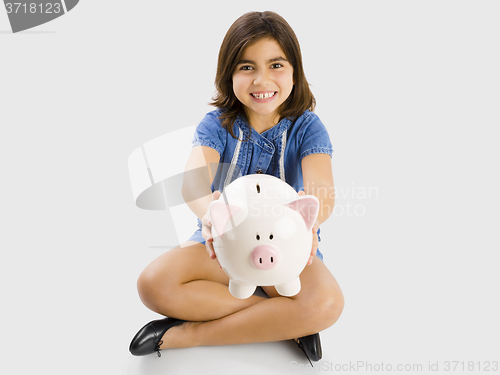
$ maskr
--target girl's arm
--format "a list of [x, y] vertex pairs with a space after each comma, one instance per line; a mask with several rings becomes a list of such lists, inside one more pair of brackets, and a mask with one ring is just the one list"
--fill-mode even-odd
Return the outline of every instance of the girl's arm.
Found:
[[212, 196], [211, 185], [215, 176], [220, 157], [217, 151], [212, 148], [204, 146], [194, 146], [186, 164], [183, 181], [182, 195], [188, 206], [198, 218], [202, 219], [207, 212], [209, 206], [212, 201]]
[[207, 252], [211, 259], [216, 259], [212, 241], [211, 230], [212, 223], [209, 222], [208, 215], [208, 209], [211, 202], [219, 198], [220, 192], [215, 191], [212, 195], [211, 185], [215, 176], [220, 158], [218, 152], [214, 149], [204, 146], [195, 146], [192, 150], [185, 169], [183, 183], [182, 194], [184, 199], [188, 206], [202, 222], [202, 234], [206, 241], [205, 245]]
[[320, 224], [327, 220], [332, 213], [335, 202], [335, 194], [332, 169], [331, 158], [328, 154], [312, 154], [302, 158], [302, 167], [304, 191], [307, 195], [313, 195], [317, 197], [320, 203], [320, 207], [318, 217], [317, 219]]
[[305, 194], [309, 195], [313, 195], [317, 197], [320, 205], [317, 221], [313, 228], [313, 244], [310, 258], [307, 264], [311, 264], [317, 250], [318, 244], [317, 232], [320, 224], [327, 220], [330, 215], [332, 214], [335, 202], [335, 194], [331, 161], [331, 157], [326, 154], [312, 154], [302, 158], [302, 169], [304, 189]]

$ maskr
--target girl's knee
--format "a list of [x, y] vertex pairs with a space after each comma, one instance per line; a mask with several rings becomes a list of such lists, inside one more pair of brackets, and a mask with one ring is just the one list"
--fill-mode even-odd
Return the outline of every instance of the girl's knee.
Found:
[[144, 305], [150, 309], [157, 312], [164, 311], [166, 306], [175, 304], [176, 299], [179, 295], [179, 288], [188, 281], [202, 278], [199, 273], [203, 268], [199, 259], [204, 255], [208, 258], [204, 250], [204, 245], [202, 246], [193, 246], [186, 248], [175, 248], [170, 250], [159, 257], [146, 267], [139, 276], [137, 282], [137, 287], [140, 298]]
[[310, 328], [315, 332], [319, 332], [331, 326], [339, 319], [344, 307], [344, 299], [341, 290], [333, 290], [326, 288], [320, 288], [303, 297], [300, 304], [306, 319], [311, 322], [312, 327]]
[[329, 327], [333, 325], [339, 318], [343, 310], [344, 306], [344, 298], [342, 292], [339, 290], [332, 291], [330, 290], [325, 292], [322, 296], [323, 301], [320, 305], [320, 313], [322, 317], [324, 323], [326, 327], [324, 329]]
[[158, 312], [158, 309], [166, 303], [172, 291], [175, 287], [177, 281], [174, 272], [169, 272], [165, 264], [165, 260], [160, 257], [147, 266], [138, 277], [137, 284], [138, 295], [145, 306], [154, 311]]
[[149, 308], [152, 309], [158, 291], [157, 290], [159, 282], [159, 276], [157, 272], [153, 269], [151, 267], [147, 267], [139, 276], [137, 282], [137, 288], [139, 296], [144, 305]]
[[340, 290], [333, 292], [329, 293], [328, 303], [326, 307], [325, 314], [326, 322], [328, 322], [328, 327], [333, 325], [340, 317], [344, 308], [345, 301], [342, 293]]

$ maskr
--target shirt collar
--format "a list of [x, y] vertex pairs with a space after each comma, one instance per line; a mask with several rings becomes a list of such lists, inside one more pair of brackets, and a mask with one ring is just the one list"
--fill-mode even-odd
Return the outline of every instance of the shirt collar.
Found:
[[235, 125], [239, 126], [243, 132], [244, 136], [243, 139], [247, 139], [251, 132], [251, 139], [257, 142], [261, 141], [264, 139], [269, 142], [270, 141], [272, 142], [275, 138], [280, 137], [283, 133], [283, 132], [288, 130], [292, 123], [292, 122], [289, 118], [285, 118], [281, 120], [278, 124], [260, 134], [252, 129], [250, 125], [247, 121], [245, 115], [239, 114], [235, 122]]

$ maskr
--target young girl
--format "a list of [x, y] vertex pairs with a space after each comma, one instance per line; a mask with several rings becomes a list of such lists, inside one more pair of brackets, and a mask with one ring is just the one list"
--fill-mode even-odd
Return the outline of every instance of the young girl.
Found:
[[[323, 257], [317, 248], [319, 240], [319, 225], [329, 217], [333, 209], [334, 196], [331, 160], [332, 148], [326, 128], [313, 112], [315, 101], [304, 74], [299, 43], [293, 31], [283, 18], [272, 12], [251, 12], [240, 17], [229, 29], [220, 48], [216, 80], [217, 93], [213, 103], [218, 109], [207, 114], [197, 128], [190, 157], [186, 169], [201, 173], [185, 173], [183, 194], [188, 205], [197, 216], [199, 228], [186, 243], [165, 253], [156, 259], [143, 271], [138, 280], [138, 289], [141, 300], [151, 310], [168, 317], [148, 323], [136, 335], [129, 346], [133, 355], [143, 355], [170, 348], [261, 342], [294, 339], [309, 357], [316, 361], [322, 357], [318, 332], [334, 324], [343, 310], [343, 295], [335, 279], [322, 261]], [[294, 297], [281, 297], [272, 286], [261, 287], [270, 298], [254, 295], [246, 299], [237, 299], [230, 294], [228, 287], [229, 279], [218, 264], [212, 244], [211, 227], [207, 214], [209, 204], [220, 195], [226, 185], [241, 175], [264, 173], [281, 178], [302, 194], [313, 194], [320, 200], [320, 211], [313, 232], [314, 239], [308, 264], [300, 275], [302, 290]]]

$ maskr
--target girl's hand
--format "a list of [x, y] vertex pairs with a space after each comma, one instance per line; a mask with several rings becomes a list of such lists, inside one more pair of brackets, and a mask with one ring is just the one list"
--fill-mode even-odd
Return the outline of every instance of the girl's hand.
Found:
[[313, 235], [313, 242], [311, 252], [311, 254], [307, 263], [307, 265], [311, 265], [316, 254], [319, 242], [317, 232], [319, 228], [320, 224], [319, 223], [317, 219], [312, 229]]
[[[211, 259], [216, 259], [216, 255], [213, 246], [213, 239], [211, 231], [212, 224], [209, 218], [208, 210], [207, 213], [203, 216], [202, 221], [202, 235], [205, 240], [205, 244], [207, 252]], [[216, 200], [220, 197], [221, 193], [219, 191], [215, 191], [212, 195], [212, 201]], [[219, 266], [220, 268], [220, 263]]]
[[[307, 265], [311, 265], [316, 254], [319, 242], [317, 232], [319, 228], [320, 225], [317, 219], [312, 229], [313, 239], [312, 247], [310, 256], [308, 260]], [[299, 191], [298, 194], [300, 196], [304, 196], [306, 192], [302, 191]]]

